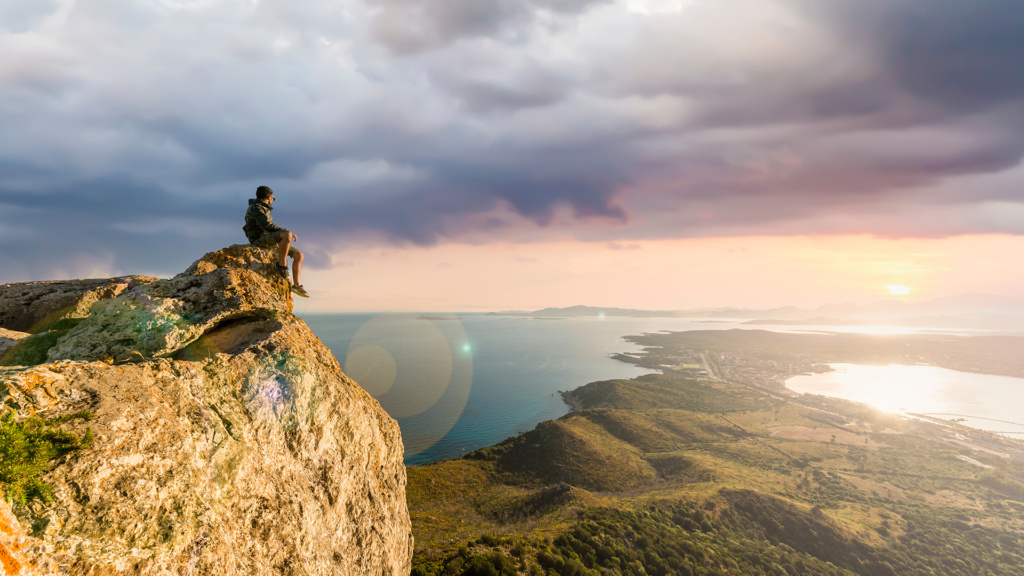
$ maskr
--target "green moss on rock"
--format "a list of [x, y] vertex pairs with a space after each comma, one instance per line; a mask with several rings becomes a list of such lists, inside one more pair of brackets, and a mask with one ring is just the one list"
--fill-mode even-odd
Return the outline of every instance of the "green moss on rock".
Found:
[[47, 504], [52, 501], [52, 487], [41, 480], [40, 476], [50, 468], [53, 461], [65, 455], [89, 446], [94, 441], [91, 426], [81, 437], [61, 429], [60, 425], [73, 420], [90, 420], [94, 417], [88, 410], [50, 419], [35, 417], [18, 419], [14, 410], [7, 412], [0, 420], [0, 484], [7, 502], [22, 506], [35, 499]]

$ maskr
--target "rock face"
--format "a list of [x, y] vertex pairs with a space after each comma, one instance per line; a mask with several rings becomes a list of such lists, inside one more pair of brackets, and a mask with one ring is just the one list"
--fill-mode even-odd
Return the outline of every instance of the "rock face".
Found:
[[5, 533], [21, 542], [13, 552], [0, 538], [0, 560], [10, 557], [22, 574], [406, 575], [410, 570], [413, 539], [406, 505], [402, 442], [397, 425], [362, 388], [342, 374], [337, 361], [292, 311], [287, 284], [275, 274], [271, 252], [240, 244], [206, 256], [176, 277], [126, 289], [115, 298], [95, 302], [87, 316], [68, 331], [58, 331], [41, 364], [0, 368], [0, 399], [21, 415], [57, 416], [87, 409], [95, 414], [94, 421], [64, 424], [67, 430], [80, 433], [91, 425], [96, 438], [92, 446], [61, 459], [42, 479], [54, 487], [55, 503], [13, 509], [22, 528]]
[[20, 341], [26, 337], [31, 336], [27, 333], [9, 330], [0, 327], [0, 358], [4, 358], [7, 352], [12, 348]]
[[56, 328], [69, 327], [88, 315], [91, 305], [98, 301], [115, 297], [124, 291], [153, 282], [156, 278], [144, 276], [129, 276], [120, 278], [59, 281], [45, 281], [0, 285], [0, 328], [21, 332], [35, 333]]

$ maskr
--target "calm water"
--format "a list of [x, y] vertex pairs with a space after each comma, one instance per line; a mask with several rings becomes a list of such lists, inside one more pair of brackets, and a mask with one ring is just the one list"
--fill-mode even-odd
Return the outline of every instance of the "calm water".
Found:
[[917, 413], [959, 422], [970, 427], [996, 432], [1024, 440], [1024, 379], [1010, 377], [960, 372], [933, 366], [909, 366], [901, 365], [873, 366], [846, 364], [831, 364], [832, 372], [795, 376], [785, 383], [792, 391], [842, 398], [868, 404], [884, 411], [900, 413]]
[[418, 464], [456, 456], [493, 444], [569, 412], [558, 392], [600, 380], [634, 377], [651, 372], [610, 358], [613, 353], [637, 351], [641, 348], [622, 339], [626, 335], [648, 332], [736, 327], [732, 324], [703, 324], [684, 319], [592, 318], [548, 319], [515, 318], [480, 315], [439, 316], [423, 315], [307, 314], [303, 319], [336, 356], [347, 373], [376, 398], [401, 427], [406, 448], [406, 464]]
[[[744, 328], [796, 333], [806, 329], [790, 326], [743, 326], [731, 322], [668, 318], [598, 318], [532, 319], [475, 314], [441, 315], [305, 314], [303, 319], [340, 361], [345, 372], [367, 390], [400, 425], [405, 445], [407, 464], [420, 464], [450, 457], [494, 444], [534, 427], [539, 422], [560, 417], [569, 411], [558, 393], [598, 380], [632, 378], [650, 371], [609, 358], [611, 354], [640, 351], [640, 347], [622, 340], [622, 336], [654, 332]], [[998, 411], [998, 405], [1024, 407], [1022, 382], [1015, 383], [1017, 394], [1004, 403], [1000, 394], [1009, 394], [1014, 385], [986, 395], [979, 403], [992, 403], [994, 412], [975, 408], [966, 403], [978, 395], [978, 375], [970, 374], [959, 386], [962, 402], [924, 407], [906, 403], [908, 411], [945, 412], [1015, 421], [1021, 420]], [[914, 329], [861, 326], [855, 331], [871, 333], [907, 333]], [[841, 395], [838, 384], [822, 381], [815, 393]], [[855, 382], [849, 388], [864, 388]]]

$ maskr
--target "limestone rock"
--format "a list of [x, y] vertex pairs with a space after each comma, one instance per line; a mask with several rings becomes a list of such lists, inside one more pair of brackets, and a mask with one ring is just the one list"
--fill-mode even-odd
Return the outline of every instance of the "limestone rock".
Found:
[[28, 536], [20, 524], [7, 502], [0, 498], [0, 567], [5, 575], [26, 574], [34, 574], [50, 576], [59, 576], [58, 564], [52, 556], [51, 549], [45, 542]]
[[3, 359], [8, 351], [20, 341], [30, 335], [27, 333], [0, 328], [0, 359]]
[[54, 328], [69, 327], [75, 320], [85, 318], [89, 313], [91, 305], [97, 301], [116, 297], [123, 292], [154, 282], [156, 278], [145, 276], [128, 276], [118, 278], [57, 281], [47, 281], [7, 284], [0, 286], [0, 328], [22, 332], [36, 333]]
[[[54, 487], [54, 504], [14, 510], [28, 534], [20, 537], [17, 574], [91, 574], [343, 575], [366, 574], [404, 576], [410, 572], [413, 539], [405, 499], [403, 448], [397, 425], [372, 398], [341, 372], [338, 362], [301, 320], [290, 314], [290, 298], [274, 268], [270, 252], [237, 245], [205, 256], [182, 274], [93, 305], [91, 315], [59, 339], [50, 352], [53, 359], [38, 365], [0, 368], [0, 401], [24, 415], [58, 416], [88, 409], [96, 415], [91, 422], [74, 421], [63, 426], [79, 434], [91, 425], [96, 438], [92, 446], [64, 458], [42, 478]], [[119, 364], [94, 359], [117, 351], [120, 345], [133, 358]], [[0, 537], [0, 562], [10, 546]]]
[[168, 356], [181, 350], [207, 332], [225, 323], [274, 317], [291, 314], [292, 306], [288, 282], [277, 274], [270, 251], [246, 245], [237, 245], [218, 252], [207, 254], [184, 272], [170, 279], [157, 281], [122, 294], [116, 298], [95, 303], [88, 316], [57, 342], [48, 353], [48, 360], [97, 360], [110, 359], [116, 362]]

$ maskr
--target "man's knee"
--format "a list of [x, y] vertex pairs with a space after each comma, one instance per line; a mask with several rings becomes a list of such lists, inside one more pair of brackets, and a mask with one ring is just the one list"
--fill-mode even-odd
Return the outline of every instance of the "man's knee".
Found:
[[294, 250], [291, 255], [296, 262], [301, 262], [303, 259], [303, 254], [302, 252], [298, 250]]
[[288, 230], [280, 230], [275, 233], [279, 240], [283, 240], [290, 241], [291, 235]]

